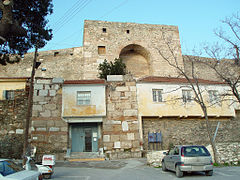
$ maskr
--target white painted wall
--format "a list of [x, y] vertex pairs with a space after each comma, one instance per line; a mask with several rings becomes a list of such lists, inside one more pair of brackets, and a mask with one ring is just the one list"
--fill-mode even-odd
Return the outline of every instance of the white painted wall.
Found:
[[[200, 105], [193, 101], [192, 102], [184, 103], [182, 99], [182, 89], [191, 89], [188, 84], [166, 83], [146, 83], [140, 82], [142, 83], [137, 83], [137, 89], [138, 109], [140, 117], [143, 116], [194, 116], [203, 115]], [[212, 106], [209, 102], [209, 97], [208, 90], [217, 90], [220, 95], [227, 92], [230, 88], [226, 85], [211, 85], [203, 84], [200, 85], [205, 102], [208, 107], [208, 115], [213, 116], [235, 116], [235, 111], [233, 106], [231, 106], [232, 100], [226, 100]], [[152, 93], [152, 89], [163, 89], [163, 102], [153, 102]], [[192, 90], [192, 98], [195, 94]]]
[[[106, 116], [106, 110], [105, 89], [105, 85], [93, 84], [88, 85], [80, 84], [67, 85], [63, 85], [63, 90], [62, 94], [63, 98], [62, 99], [62, 116], [65, 117], [87, 117]], [[91, 101], [90, 105], [77, 105], [77, 92], [80, 91], [90, 91], [91, 93]]]

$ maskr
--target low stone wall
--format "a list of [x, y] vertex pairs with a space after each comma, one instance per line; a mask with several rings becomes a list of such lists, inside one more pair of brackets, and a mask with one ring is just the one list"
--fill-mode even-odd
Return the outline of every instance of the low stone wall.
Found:
[[161, 162], [163, 158], [164, 157], [163, 152], [167, 152], [167, 150], [163, 150], [161, 151], [151, 151], [147, 152], [147, 164], [155, 167], [159, 167], [161, 166]]
[[21, 158], [22, 156], [23, 145], [24, 139], [24, 125], [26, 120], [27, 102], [27, 93], [24, 89], [22, 90], [18, 90], [14, 91], [14, 99], [12, 100], [1, 100], [0, 103], [0, 158]]
[[[209, 143], [209, 139], [207, 133], [205, 120], [203, 118], [193, 119], [187, 118], [183, 119], [171, 118], [160, 118], [162, 119], [154, 118], [143, 118], [143, 127], [144, 149], [147, 153], [148, 149], [148, 132], [162, 132], [162, 142], [160, 150], [168, 149], [170, 145], [187, 144], [196, 144], [203, 145], [207, 146]], [[220, 123], [215, 141], [217, 143], [225, 143], [240, 142], [240, 117], [239, 111], [236, 111], [236, 117], [232, 118], [209, 118], [209, 122], [212, 129], [212, 136], [213, 136], [218, 123]]]

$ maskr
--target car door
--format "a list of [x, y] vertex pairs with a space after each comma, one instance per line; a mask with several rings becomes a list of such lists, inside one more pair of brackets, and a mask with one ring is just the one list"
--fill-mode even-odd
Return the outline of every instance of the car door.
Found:
[[172, 170], [175, 170], [175, 167], [176, 163], [180, 162], [180, 158], [179, 151], [180, 153], [179, 147], [175, 147], [174, 150], [171, 161], [171, 166]]
[[165, 164], [167, 168], [167, 169], [172, 170], [172, 164], [171, 166], [172, 162], [172, 157], [174, 152], [174, 148], [170, 149], [166, 157], [165, 158]]

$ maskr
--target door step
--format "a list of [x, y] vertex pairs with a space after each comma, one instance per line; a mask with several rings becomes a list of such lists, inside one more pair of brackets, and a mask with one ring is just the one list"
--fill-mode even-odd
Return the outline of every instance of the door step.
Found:
[[105, 161], [105, 158], [89, 158], [87, 159], [68, 159], [69, 162], [83, 162], [96, 161]]
[[94, 161], [104, 161], [105, 159], [105, 157], [102, 153], [101, 155], [97, 152], [73, 152], [69, 155], [71, 156], [66, 156], [65, 159], [70, 162], [79, 162]]

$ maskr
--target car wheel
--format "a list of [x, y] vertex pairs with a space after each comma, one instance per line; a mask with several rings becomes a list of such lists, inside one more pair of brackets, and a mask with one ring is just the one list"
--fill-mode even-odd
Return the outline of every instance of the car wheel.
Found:
[[162, 171], [167, 171], [167, 169], [165, 165], [165, 162], [163, 160], [162, 165]]
[[176, 169], [176, 176], [179, 178], [183, 177], [183, 172], [181, 171], [179, 166], [177, 164]]
[[45, 179], [51, 179], [51, 174], [44, 174], [43, 177]]
[[206, 171], [205, 174], [207, 176], [212, 176], [213, 174], [213, 170], [209, 170], [211, 171]]

